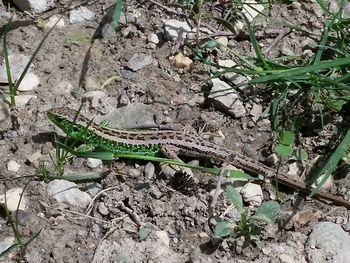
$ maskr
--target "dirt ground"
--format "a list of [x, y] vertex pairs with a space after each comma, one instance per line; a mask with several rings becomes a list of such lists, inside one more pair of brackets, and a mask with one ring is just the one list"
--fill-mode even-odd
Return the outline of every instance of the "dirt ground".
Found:
[[[148, 105], [150, 110], [156, 114], [155, 123], [173, 123], [191, 127], [197, 130], [205, 126], [218, 128], [225, 136], [224, 143], [226, 147], [265, 163], [274, 146], [273, 135], [268, 118], [254, 123], [250, 112], [254, 104], [259, 104], [264, 111], [270, 102], [270, 96], [260, 87], [240, 93], [246, 114], [236, 118], [217, 108], [206, 96], [199, 84], [213, 74], [213, 68], [194, 60], [192, 70], [178, 70], [171, 59], [178, 46], [190, 57], [190, 49], [182, 47], [179, 43], [165, 40], [163, 32], [164, 21], [170, 19], [184, 20], [149, 1], [132, 1], [127, 3], [127, 16], [136, 21], [124, 22], [110, 40], [101, 37], [101, 27], [111, 19], [114, 0], [92, 1], [87, 7], [96, 14], [94, 20], [71, 24], [68, 20], [68, 12], [64, 14], [65, 27], [53, 29], [34, 61], [32, 71], [40, 78], [40, 85], [31, 91], [20, 93], [35, 95], [26, 105], [18, 107], [18, 129], [13, 129], [9, 117], [0, 123], [0, 172], [1, 176], [0, 193], [15, 187], [25, 187], [26, 209], [19, 214], [20, 232], [25, 240], [41, 230], [39, 234], [22, 254], [15, 250], [3, 258], [1, 262], [307, 262], [306, 241], [313, 226], [320, 221], [334, 222], [340, 225], [349, 221], [348, 209], [309, 199], [302, 202], [297, 211], [292, 211], [297, 198], [292, 196], [294, 190], [280, 187], [281, 197], [285, 200], [277, 223], [265, 227], [261, 236], [265, 246], [261, 249], [239, 238], [216, 239], [213, 234], [213, 224], [208, 221], [208, 206], [216, 184], [216, 178], [196, 171], [195, 176], [200, 182], [194, 193], [184, 194], [173, 187], [158, 164], [154, 163], [155, 171], [151, 176], [147, 175], [146, 162], [131, 160], [121, 160], [91, 168], [85, 158], [77, 158], [66, 164], [65, 173], [105, 171], [108, 164], [112, 166], [111, 172], [104, 178], [94, 183], [78, 183], [79, 188], [83, 191], [96, 187], [106, 190], [93, 200], [90, 211], [57, 201], [48, 195], [46, 182], [30, 179], [38, 172], [39, 162], [45, 162], [49, 168], [54, 166], [51, 156], [55, 153], [53, 145], [54, 133], [63, 134], [48, 120], [46, 113], [51, 107], [66, 106], [77, 109], [87, 92], [100, 91], [106, 93], [102, 98], [88, 99], [83, 112], [91, 117], [95, 113], [105, 115], [115, 108], [136, 103]], [[307, 1], [299, 8], [294, 8], [289, 4], [275, 3], [267, 17], [257, 19], [256, 28], [260, 44], [264, 47], [269, 47], [283, 27], [276, 22], [284, 19], [315, 32], [322, 32], [323, 20], [315, 1]], [[8, 36], [8, 45], [11, 52], [23, 54], [30, 57], [46, 32], [36, 22], [59, 13], [63, 7], [58, 3], [56, 7], [34, 18], [16, 9], [17, 21]], [[336, 129], [337, 120], [331, 120], [322, 133], [306, 131], [299, 138], [300, 144], [308, 151], [309, 159], [327, 154], [333, 145], [331, 133]], [[302, 57], [308, 35], [293, 32], [280, 39], [270, 52], [268, 57], [275, 58], [288, 51]], [[246, 55], [253, 54], [246, 32], [228, 38], [235, 51]], [[152, 55], [152, 63], [133, 73], [123, 71], [134, 54]], [[350, 188], [350, 178], [342, 177], [329, 189], [333, 193], [345, 194]], [[2, 212], [0, 219], [0, 239], [14, 235]], [[226, 196], [220, 195], [215, 211], [216, 216], [223, 215], [230, 203]], [[138, 219], [151, 231], [145, 240], [140, 241]], [[230, 54], [219, 49], [210, 55], [213, 60], [230, 59]], [[154, 46], [149, 45], [147, 38], [152, 32], [159, 36], [159, 43]], [[18, 172], [9, 171], [7, 164], [12, 160], [21, 165]], [[270, 186], [264, 186], [264, 197], [268, 200], [274, 193]], [[101, 84], [115, 75], [119, 78], [101, 89]], [[234, 218], [238, 215], [230, 211], [227, 217]], [[281, 258], [287, 253], [293, 260]], [[285, 163], [282, 169], [286, 170], [291, 161]], [[1, 13], [6, 12], [5, 6], [1, 6]], [[129, 79], [125, 73], [133, 74]]]

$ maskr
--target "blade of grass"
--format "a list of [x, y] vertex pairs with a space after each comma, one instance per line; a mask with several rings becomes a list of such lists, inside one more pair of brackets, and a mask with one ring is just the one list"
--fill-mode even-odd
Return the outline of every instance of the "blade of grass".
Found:
[[348, 147], [350, 144], [350, 129], [348, 129], [348, 130], [340, 144], [338, 146], [320, 170], [313, 177], [311, 182], [315, 182], [318, 178], [322, 177], [321, 181], [317, 186], [310, 194], [309, 196], [311, 197], [320, 191], [320, 189], [322, 186], [336, 169], [337, 165], [339, 161], [346, 151]]
[[112, 28], [113, 32], [119, 24], [120, 19], [122, 11], [123, 5], [123, 0], [116, 0], [116, 3], [113, 15]]
[[3, 38], [3, 54], [5, 62], [6, 71], [9, 88], [10, 96], [10, 103], [5, 97], [4, 102], [7, 103], [9, 106], [14, 105], [15, 105], [14, 92], [14, 88], [12, 80], [11, 72], [10, 67], [9, 57], [7, 45], [7, 35], [10, 29], [11, 21], [12, 23], [13, 16], [11, 16], [11, 17], [6, 25]]
[[262, 83], [275, 81], [283, 79], [291, 78], [305, 74], [307, 74], [313, 72], [317, 72], [324, 69], [328, 69], [332, 68], [346, 65], [350, 65], [350, 57], [344, 57], [346, 58], [342, 58], [334, 60], [321, 61], [316, 64], [294, 68], [287, 70], [283, 70], [277, 73], [273, 74], [267, 75], [253, 79], [246, 83], [244, 84], [250, 84], [250, 85]]

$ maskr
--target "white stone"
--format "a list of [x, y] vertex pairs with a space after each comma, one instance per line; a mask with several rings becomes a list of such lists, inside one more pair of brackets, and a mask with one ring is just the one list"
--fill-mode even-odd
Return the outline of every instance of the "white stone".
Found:
[[99, 159], [91, 158], [87, 158], [87, 166], [91, 168], [95, 168], [101, 165], [102, 165], [102, 161]]
[[166, 232], [164, 231], [157, 231], [154, 233], [155, 235], [158, 239], [157, 241], [162, 243], [163, 244], [167, 247], [169, 247], [170, 243], [169, 237], [168, 236]]
[[20, 164], [19, 164], [16, 162], [12, 160], [7, 163], [7, 168], [9, 171], [16, 172], [20, 169]]
[[[237, 65], [236, 64], [233, 60], [229, 60], [229, 59], [227, 60], [218, 60], [219, 67], [220, 66], [228, 68], [231, 68]], [[228, 79], [234, 78], [237, 74], [234, 72], [226, 72], [228, 73], [224, 73], [224, 77]], [[219, 73], [220, 72], [227, 70], [228, 69], [219, 69]]]
[[40, 80], [39, 79], [34, 73], [30, 72], [28, 72], [24, 77], [21, 82], [18, 88], [19, 91], [29, 91], [35, 88], [40, 84]]
[[37, 96], [33, 95], [30, 95], [23, 94], [15, 96], [15, 100], [17, 108], [18, 107], [22, 107], [26, 105], [31, 99], [37, 99]]
[[45, 24], [44, 27], [46, 29], [50, 29], [56, 24], [55, 28], [63, 28], [65, 25], [64, 19], [57, 15], [52, 15], [54, 16], [51, 16]]
[[[18, 206], [18, 209], [25, 211], [27, 209], [25, 209], [27, 202], [25, 195], [23, 193], [21, 200], [20, 199], [21, 193], [22, 195], [23, 189], [21, 188], [15, 188], [8, 190], [6, 193], [6, 204], [9, 211], [16, 211]], [[0, 202], [3, 206], [5, 202], [5, 195], [0, 195]]]
[[220, 38], [216, 39], [216, 43], [217, 42], [222, 46], [227, 47], [228, 43], [228, 38], [226, 37], [218, 37]]
[[350, 258], [350, 235], [343, 230], [341, 226], [330, 222], [321, 222], [314, 226], [312, 232], [306, 245], [306, 250], [308, 262], [327, 262], [348, 263]]
[[[8, 237], [6, 237], [0, 241], [0, 253], [4, 252], [7, 249], [13, 244], [15, 243], [15, 238], [10, 236]], [[5, 262], [4, 260], [3, 262]]]
[[164, 34], [166, 39], [172, 41], [176, 41], [180, 39], [186, 39], [187, 34], [190, 33], [191, 33], [191, 27], [186, 23], [188, 22], [183, 22], [173, 19], [171, 19], [164, 22]]
[[263, 108], [261, 104], [254, 103], [252, 108], [250, 112], [250, 116], [252, 116], [252, 120], [256, 123], [260, 117], [262, 113]]
[[208, 97], [213, 100], [215, 106], [221, 110], [226, 111], [234, 117], [238, 118], [243, 116], [246, 114], [246, 110], [244, 106], [238, 93], [230, 85], [223, 81], [217, 78], [211, 80], [213, 85], [212, 89]]
[[263, 200], [263, 193], [261, 188], [260, 185], [251, 183], [247, 183], [242, 189], [240, 192], [245, 202], [249, 203], [252, 206], [256, 206], [254, 207], [260, 206]]
[[56, 179], [48, 183], [46, 189], [48, 195], [56, 200], [57, 202], [62, 203], [66, 203], [72, 206], [80, 207], [81, 208], [85, 208], [89, 205], [92, 200], [91, 196], [89, 194], [82, 191], [78, 189], [78, 187], [75, 183], [64, 180], [60, 180]]
[[150, 33], [147, 38], [148, 42], [151, 43], [158, 44], [159, 42], [159, 38], [158, 38], [157, 34], [154, 33]]
[[79, 7], [70, 11], [70, 16], [69, 21], [71, 24], [75, 23], [79, 23], [87, 21], [92, 21], [95, 17], [95, 13], [91, 11], [87, 8], [83, 6]]
[[279, 257], [280, 262], [283, 263], [295, 263], [294, 259], [290, 256], [286, 254], [281, 254]]
[[249, 21], [250, 22], [257, 16], [262, 13], [263, 9], [264, 11], [264, 7], [262, 4], [258, 4], [255, 0], [245, 0], [243, 6], [242, 13], [244, 13]]
[[22, 11], [33, 11], [36, 13], [42, 13], [48, 10], [53, 7], [55, 7], [55, 0], [13, 0], [14, 4]]

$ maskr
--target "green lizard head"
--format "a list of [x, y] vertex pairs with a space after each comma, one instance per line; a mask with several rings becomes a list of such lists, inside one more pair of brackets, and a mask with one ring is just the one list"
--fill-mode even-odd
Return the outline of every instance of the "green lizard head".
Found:
[[78, 115], [77, 111], [69, 108], [63, 107], [55, 108], [50, 109], [47, 113], [48, 118], [58, 127], [67, 134], [71, 138], [79, 140], [86, 135], [87, 130], [86, 127], [92, 122], [88, 119], [82, 116], [83, 115]]

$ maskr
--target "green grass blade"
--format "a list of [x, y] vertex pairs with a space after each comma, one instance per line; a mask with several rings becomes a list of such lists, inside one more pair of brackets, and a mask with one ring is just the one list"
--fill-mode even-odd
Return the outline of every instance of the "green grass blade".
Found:
[[123, 5], [123, 0], [116, 0], [116, 3], [113, 15], [112, 28], [113, 32], [115, 30], [119, 23], [122, 11]]
[[260, 48], [256, 38], [254, 32], [248, 19], [244, 14], [242, 14], [245, 21], [246, 26], [249, 34], [250, 41], [253, 46], [256, 56], [258, 60], [262, 65], [265, 69], [269, 69], [268, 65], [266, 62], [264, 57], [263, 56]]
[[322, 177], [321, 181], [317, 186], [310, 194], [309, 196], [311, 197], [317, 193], [320, 189], [321, 187], [327, 180], [336, 169], [339, 161], [346, 151], [348, 147], [350, 144], [350, 130], [349, 128], [346, 134], [341, 142], [323, 166], [315, 176], [313, 176], [312, 181], [314, 182], [318, 179], [316, 178]]
[[342, 66], [346, 65], [350, 65], [350, 57], [344, 57], [346, 58], [342, 58], [334, 60], [321, 61], [317, 64], [300, 67], [294, 68], [288, 70], [284, 70], [274, 74], [271, 74], [253, 79], [246, 83], [251, 85], [260, 83], [276, 81], [284, 79], [291, 78], [305, 74], [311, 73], [313, 72], [317, 72], [324, 69], [328, 69]]
[[7, 45], [7, 35], [10, 29], [11, 21], [12, 23], [13, 16], [11, 16], [11, 17], [6, 25], [3, 38], [3, 54], [5, 62], [6, 71], [8, 84], [11, 102], [9, 102], [5, 99], [2, 99], [8, 104], [14, 106], [15, 104], [15, 98], [14, 100], [15, 92], [14, 85], [13, 85], [11, 73], [9, 58], [9, 55]]
[[[94, 152], [81, 152], [75, 151], [64, 144], [58, 143], [59, 145], [67, 151], [76, 156], [87, 158], [92, 158], [109, 161], [119, 159], [117, 158], [136, 159], [146, 161], [151, 161], [185, 167], [216, 175], [220, 175], [221, 169], [217, 168], [211, 168], [199, 166], [192, 165], [174, 160], [170, 159], [157, 157], [147, 156], [132, 154], [114, 154], [110, 152], [105, 151], [99, 152], [98, 151]], [[228, 170], [229, 174], [231, 178], [237, 178], [247, 180], [259, 180], [259, 179], [248, 175], [239, 171], [232, 170]]]

